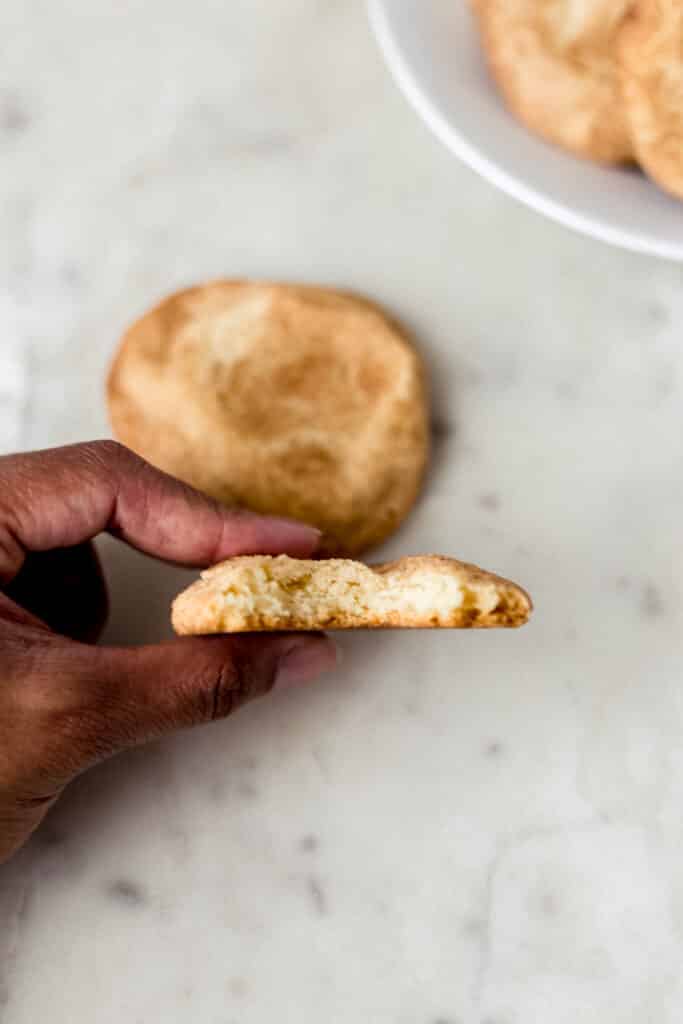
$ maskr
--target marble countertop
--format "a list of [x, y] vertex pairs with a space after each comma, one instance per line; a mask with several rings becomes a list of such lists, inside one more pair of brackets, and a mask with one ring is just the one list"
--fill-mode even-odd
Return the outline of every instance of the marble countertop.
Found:
[[[3, 1024], [195, 1024], [318, 1024], [679, 1024], [683, 1016], [683, 631], [681, 627], [683, 564], [683, 270], [577, 237], [516, 205], [454, 161], [409, 111], [382, 65], [360, 0], [267, 0], [232, 2], [27, 0], [0, 6], [0, 446], [9, 451], [106, 435], [101, 382], [125, 323], [174, 287], [218, 275], [255, 275], [339, 284], [381, 300], [412, 327], [432, 370], [437, 446], [424, 501], [384, 554], [439, 548], [519, 578], [537, 600], [533, 625], [512, 634], [347, 636], [344, 667], [314, 688], [265, 700], [224, 723], [168, 740], [106, 764], [76, 784], [26, 850], [0, 872], [0, 1019]], [[102, 546], [115, 602], [109, 640], [151, 640], [166, 634], [167, 602], [188, 575], [154, 565], [112, 543]]]

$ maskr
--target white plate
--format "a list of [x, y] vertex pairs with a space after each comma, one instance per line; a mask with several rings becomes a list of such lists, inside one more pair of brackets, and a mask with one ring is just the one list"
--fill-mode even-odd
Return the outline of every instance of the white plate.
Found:
[[387, 62], [405, 95], [442, 142], [479, 174], [522, 202], [569, 227], [615, 245], [676, 260], [683, 260], [683, 204], [668, 196], [636, 170], [605, 168], [581, 161], [531, 135], [507, 113], [487, 73], [475, 27], [466, 0], [369, 0], [371, 20]]

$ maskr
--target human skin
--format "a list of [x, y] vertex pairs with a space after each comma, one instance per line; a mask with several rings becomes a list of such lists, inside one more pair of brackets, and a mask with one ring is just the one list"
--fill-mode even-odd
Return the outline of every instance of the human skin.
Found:
[[228, 716], [242, 704], [279, 686], [308, 681], [335, 664], [335, 648], [325, 636], [272, 634], [185, 638], [157, 645], [123, 648], [93, 646], [106, 620], [107, 598], [105, 581], [91, 539], [105, 531], [145, 553], [175, 564], [202, 567], [235, 555], [259, 553], [309, 557], [317, 545], [319, 532], [302, 524], [229, 510], [149, 465], [118, 443], [103, 441], [32, 453], [0, 457], [0, 862], [10, 857], [28, 838], [71, 780], [98, 761], [167, 733]]

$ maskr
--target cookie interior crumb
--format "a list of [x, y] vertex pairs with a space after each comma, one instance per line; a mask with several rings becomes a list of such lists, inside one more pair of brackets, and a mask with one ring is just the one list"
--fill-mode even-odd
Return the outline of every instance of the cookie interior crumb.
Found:
[[456, 560], [435, 556], [417, 556], [374, 567], [342, 558], [320, 561], [292, 559], [286, 556], [245, 556], [232, 559], [204, 572], [201, 579], [176, 599], [173, 610], [173, 624], [179, 633], [227, 632], [266, 629], [372, 628], [391, 627], [473, 627], [521, 625], [528, 617], [532, 605], [526, 594], [514, 584]]

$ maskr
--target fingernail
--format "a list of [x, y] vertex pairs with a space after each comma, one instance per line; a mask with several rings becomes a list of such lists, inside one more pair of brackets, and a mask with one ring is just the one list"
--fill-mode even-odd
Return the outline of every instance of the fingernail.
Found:
[[314, 552], [319, 545], [322, 534], [320, 530], [307, 524], [292, 520], [270, 517], [266, 521], [270, 527], [268, 545], [273, 548], [273, 553], [284, 551], [293, 555], [308, 555]]
[[333, 670], [339, 662], [338, 649], [329, 637], [307, 637], [293, 641], [294, 645], [287, 650], [279, 661], [275, 684], [277, 688], [288, 688], [306, 683], [326, 672]]

